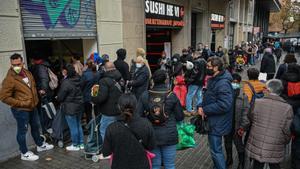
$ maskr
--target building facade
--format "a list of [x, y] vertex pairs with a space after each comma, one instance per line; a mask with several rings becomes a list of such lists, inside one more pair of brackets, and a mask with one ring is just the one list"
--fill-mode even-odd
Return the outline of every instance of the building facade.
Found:
[[[164, 50], [170, 56], [176, 53], [181, 53], [182, 49], [191, 46], [195, 47], [198, 42], [209, 45], [213, 50], [220, 46], [230, 48], [243, 41], [252, 40], [253, 16], [255, 25], [268, 24], [254, 17], [254, 8], [260, 12], [260, 8], [256, 8], [257, 4], [255, 0], [161, 0], [157, 1], [149, 0], [58, 0], [54, 1], [36, 0], [9, 0], [0, 2], [0, 48], [0, 84], [9, 68], [9, 57], [14, 53], [20, 53], [24, 58], [25, 63], [29, 68], [31, 59], [35, 56], [44, 56], [54, 63], [53, 66], [59, 69], [61, 64], [70, 60], [71, 56], [78, 55], [82, 56], [82, 62], [93, 53], [108, 54], [111, 60], [115, 60], [117, 48], [127, 48], [127, 62], [136, 57], [136, 48], [142, 48], [146, 49], [150, 65], [155, 69], [157, 61]], [[11, 114], [8, 106], [0, 102], [0, 131], [3, 139], [0, 139], [0, 161], [18, 154], [18, 149], [15, 137], [16, 129], [16, 124]]]

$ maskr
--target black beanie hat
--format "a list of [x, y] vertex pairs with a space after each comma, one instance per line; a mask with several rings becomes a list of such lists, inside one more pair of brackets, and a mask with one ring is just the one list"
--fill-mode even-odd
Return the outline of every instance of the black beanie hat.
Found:
[[167, 79], [166, 71], [159, 69], [160, 70], [155, 71], [153, 75], [152, 76], [153, 82], [156, 84], [161, 84], [165, 83], [166, 77]]

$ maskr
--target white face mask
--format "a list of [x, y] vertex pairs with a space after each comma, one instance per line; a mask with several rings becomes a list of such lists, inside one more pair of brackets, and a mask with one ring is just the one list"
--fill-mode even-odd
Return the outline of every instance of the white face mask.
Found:
[[13, 70], [18, 74], [21, 72], [22, 68], [21, 66], [15, 66], [14, 65]]
[[143, 67], [142, 66], [142, 64], [138, 63], [136, 63], [136, 67], [139, 68]]

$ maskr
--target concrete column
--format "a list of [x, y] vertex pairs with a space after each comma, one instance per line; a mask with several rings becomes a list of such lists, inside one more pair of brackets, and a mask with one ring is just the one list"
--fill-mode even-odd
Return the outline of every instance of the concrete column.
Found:
[[[20, 53], [24, 58], [25, 63], [26, 59], [24, 49], [24, 42], [22, 32], [21, 23], [20, 10], [18, 0], [11, 0], [7, 1], [1, 1], [0, 10], [0, 72], [0, 85], [5, 77], [8, 70], [10, 66], [10, 61], [9, 57], [14, 53]], [[1, 135], [0, 144], [0, 162], [19, 154], [18, 145], [16, 139], [16, 122], [11, 113], [8, 106], [0, 102], [0, 131]], [[29, 147], [33, 143], [29, 133], [27, 137]]]

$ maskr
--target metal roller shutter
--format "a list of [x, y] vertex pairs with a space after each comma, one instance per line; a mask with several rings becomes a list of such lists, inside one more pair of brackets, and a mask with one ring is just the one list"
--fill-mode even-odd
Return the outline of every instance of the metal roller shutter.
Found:
[[23, 31], [25, 40], [57, 39], [90, 39], [96, 37], [96, 19], [95, 4], [95, 0], [20, 0], [21, 13], [22, 17]]

